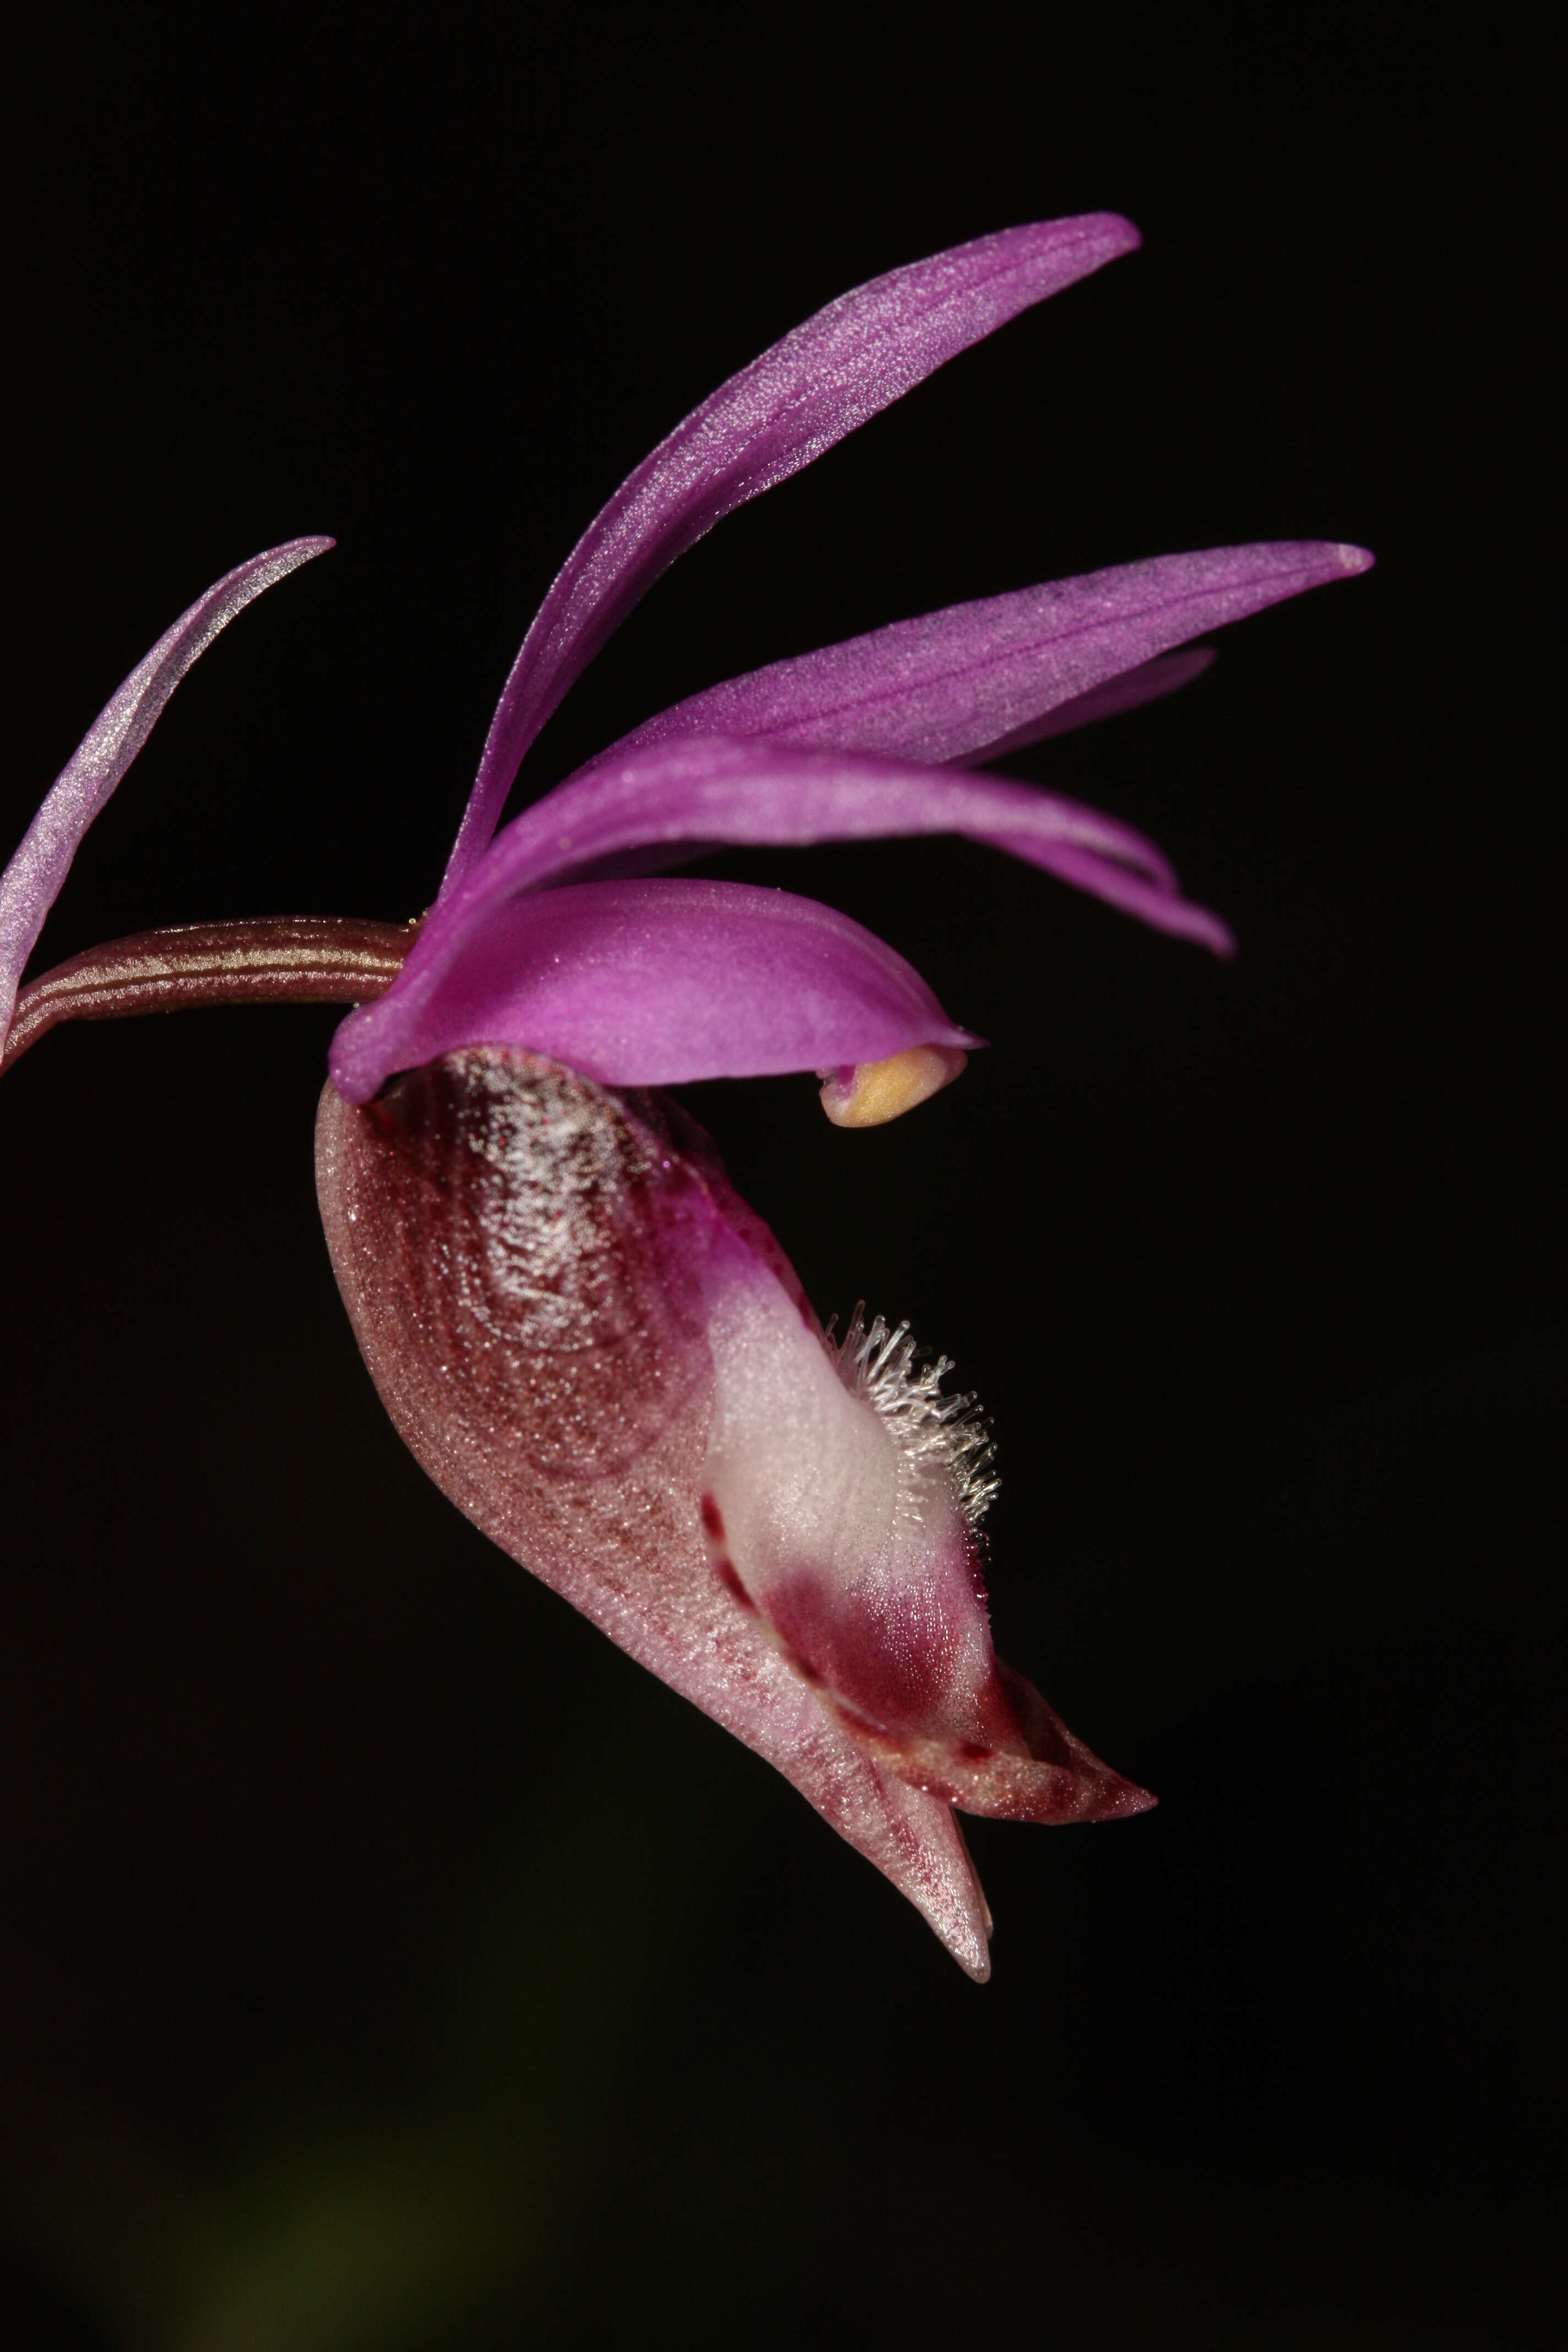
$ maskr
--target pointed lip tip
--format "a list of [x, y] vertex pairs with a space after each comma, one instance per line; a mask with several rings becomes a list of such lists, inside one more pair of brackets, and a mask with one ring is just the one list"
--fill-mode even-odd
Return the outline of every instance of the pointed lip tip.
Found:
[[1365, 572], [1375, 566], [1376, 559], [1372, 551], [1349, 542], [1335, 542], [1338, 558], [1346, 574], [1353, 576]]
[[1093, 1822], [1113, 1822], [1131, 1818], [1154, 1809], [1160, 1801], [1155, 1795], [1110, 1767], [1101, 1765], [1099, 1784], [1083, 1817]]
[[989, 1948], [984, 1948], [974, 1957], [950, 1944], [948, 1948], [967, 1979], [977, 1985], [987, 1984], [991, 1979], [994, 1969]]
[[1156, 1809], [1160, 1801], [1156, 1795], [1130, 1781], [1121, 1780], [1115, 1798], [1113, 1810], [1109, 1810], [1101, 1818], [1113, 1819], [1131, 1818]]

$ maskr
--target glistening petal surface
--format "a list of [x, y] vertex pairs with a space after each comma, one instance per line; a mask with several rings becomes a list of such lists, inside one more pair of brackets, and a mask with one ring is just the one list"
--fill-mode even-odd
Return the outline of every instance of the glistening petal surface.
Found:
[[8, 1029], [20, 977], [86, 832], [135, 759], [179, 681], [223, 628], [254, 598], [335, 542], [327, 537], [309, 537], [285, 543], [248, 560], [216, 583], [168, 630], [107, 705], [48, 793], [0, 880], [0, 1046]]
[[718, 739], [657, 746], [643, 757], [588, 772], [559, 788], [509, 825], [468, 883], [432, 911], [398, 979], [384, 998], [350, 1014], [334, 1039], [331, 1066], [334, 1082], [349, 1101], [366, 1101], [395, 1070], [410, 1066], [427, 1011], [470, 959], [482, 967], [499, 907], [631, 849], [700, 844], [784, 845], [946, 833], [963, 835], [1042, 867], [1160, 929], [1228, 953], [1233, 942], [1217, 918], [1184, 900], [1165, 858], [1144, 836], [1088, 808], [1011, 780], [901, 762]]
[[1171, 695], [1205, 673], [1216, 658], [1214, 647], [1198, 646], [1160, 656], [1043, 713], [973, 755], [979, 761], [989, 761], [1023, 748], [1120, 715]]
[[[1073, 719], [1068, 707], [1195, 637], [1301, 592], [1366, 570], [1373, 558], [1358, 547], [1310, 542], [1226, 547], [1136, 562], [944, 609], [733, 678], [671, 707], [624, 737], [595, 766], [681, 736], [769, 737], [781, 741], [933, 762], [984, 760], [1058, 730], [1041, 723], [1058, 712], [1067, 725], [1086, 723], [1131, 701], [1086, 707]], [[1173, 689], [1197, 671], [1190, 665], [1144, 680], [1131, 702]]]
[[578, 884], [538, 895], [500, 900], [399, 1038], [398, 1062], [411, 1067], [468, 1045], [517, 1046], [545, 1055], [606, 1086], [655, 1086], [714, 1077], [769, 1075], [874, 1061], [925, 1043], [971, 1047], [983, 1042], [952, 1024], [917, 971], [882, 940], [841, 913], [792, 893], [716, 881], [681, 878]]
[[682, 422], [626, 480], [584, 534], [546, 595], [502, 692], [442, 887], [444, 898], [470, 872], [488, 846], [526, 749], [573, 682], [658, 575], [729, 511], [800, 469], [951, 359], [1018, 314], [1139, 245], [1137, 229], [1117, 215], [1095, 214], [1002, 231], [886, 274], [829, 303], [723, 384]]

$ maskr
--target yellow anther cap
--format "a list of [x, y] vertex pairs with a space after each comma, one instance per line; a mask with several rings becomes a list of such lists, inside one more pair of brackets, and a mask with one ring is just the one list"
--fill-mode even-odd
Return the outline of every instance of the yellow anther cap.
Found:
[[879, 1061], [851, 1066], [826, 1075], [820, 1092], [823, 1107], [830, 1122], [843, 1128], [866, 1128], [889, 1122], [909, 1111], [954, 1080], [966, 1066], [966, 1052], [955, 1047], [929, 1045], [913, 1047]]

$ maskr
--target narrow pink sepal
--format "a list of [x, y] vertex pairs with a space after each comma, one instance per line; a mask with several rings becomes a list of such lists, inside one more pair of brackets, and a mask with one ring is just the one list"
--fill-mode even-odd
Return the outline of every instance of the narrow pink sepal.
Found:
[[[606, 1086], [654, 1086], [725, 1076], [773, 1075], [876, 1061], [924, 1044], [972, 1048], [984, 1042], [952, 1023], [920, 974], [888, 944], [839, 911], [784, 890], [684, 877], [588, 883], [498, 902], [398, 1038], [398, 1064], [414, 1067], [470, 1045], [523, 1047], [549, 1056]], [[333, 1082], [347, 1089], [334, 1046]]]
[[1056, 707], [989, 745], [978, 748], [971, 756], [976, 763], [994, 761], [1024, 748], [1121, 715], [1172, 695], [1205, 674], [1215, 660], [1215, 648], [1199, 646], [1160, 656]]
[[[767, 737], [778, 741], [937, 763], [983, 761], [1173, 689], [1207, 665], [1190, 656], [1183, 667], [1149, 674], [1157, 656], [1294, 594], [1365, 571], [1373, 559], [1359, 548], [1311, 541], [1217, 548], [1123, 565], [941, 610], [727, 681], [661, 711], [591, 763], [603, 766], [681, 736]], [[1133, 691], [1115, 699], [1109, 689], [1119, 679]]]
[[[468, 882], [432, 911], [397, 981], [383, 998], [351, 1013], [333, 1039], [333, 1082], [349, 1101], [368, 1101], [391, 1073], [422, 1058], [412, 1047], [448, 989], [503, 989], [505, 973], [491, 960], [496, 910], [510, 899], [543, 908], [534, 892], [632, 850], [710, 844], [784, 845], [946, 833], [958, 833], [1038, 866], [1162, 929], [1229, 953], [1231, 936], [1215, 917], [1183, 899], [1169, 864], [1144, 836], [1081, 805], [1005, 778], [754, 742], [712, 740], [657, 746], [641, 758], [587, 772], [550, 794], [508, 826]], [[531, 917], [520, 912], [513, 939], [522, 939]]]
[[0, 877], [0, 1046], [4, 1046], [22, 972], [86, 832], [141, 751], [176, 685], [219, 633], [251, 600], [335, 542], [319, 535], [290, 541], [252, 558], [216, 583], [169, 629], [107, 705], [47, 795], [19, 847]]
[[686, 418], [625, 481], [586, 530], [553, 583], [523, 643], [495, 713], [475, 783], [442, 885], [445, 898], [484, 855], [528, 745], [579, 674], [660, 573], [728, 512], [802, 468], [952, 358], [1016, 316], [1139, 245], [1138, 231], [1117, 215], [1095, 214], [1002, 231], [886, 274], [842, 296], [799, 326], [721, 386]]

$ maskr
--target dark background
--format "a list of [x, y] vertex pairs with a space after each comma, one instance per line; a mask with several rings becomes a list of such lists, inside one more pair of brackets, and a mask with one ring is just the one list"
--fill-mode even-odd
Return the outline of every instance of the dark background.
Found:
[[997, 1642], [1098, 1749], [1161, 1793], [1152, 1818], [1067, 1835], [972, 1825], [997, 1923], [993, 1984], [969, 1985], [907, 1906], [763, 1765], [641, 1673], [467, 1527], [402, 1453], [355, 1354], [315, 1218], [310, 1134], [331, 1014], [255, 1011], [63, 1030], [6, 1078], [1, 1101], [0, 2174], [10, 2224], [0, 2305], [8, 2346], [222, 2347], [1005, 2343], [1486, 2347], [1558, 2342], [1565, 2103], [1562, 1421], [1568, 1388], [1561, 1024], [1562, 762], [1544, 727], [1547, 561], [1543, 63], [1519, 49], [1508, 13], [1391, 6], [811, 13], [526, 6], [53, 11], [9, 69], [5, 854], [110, 691], [195, 593], [247, 553], [302, 530], [341, 545], [248, 614], [194, 672], [77, 863], [36, 965], [150, 923], [262, 911], [409, 915], [430, 898], [507, 665], [555, 567], [616, 481], [713, 384], [824, 300], [881, 269], [1013, 221], [1113, 206], [1141, 223], [1146, 249], [1013, 325], [706, 541], [657, 588], [553, 720], [526, 773], [537, 789], [651, 709], [732, 671], [957, 599], [1181, 547], [1299, 535], [1370, 544], [1377, 572], [1244, 625], [1184, 696], [1010, 763], [1149, 828], [1242, 941], [1227, 968], [967, 845], [903, 844], [725, 864], [828, 898], [890, 938], [994, 1048], [915, 1118], [865, 1136], [829, 1130], [805, 1079], [688, 1090], [825, 1313], [865, 1297], [952, 1354], [995, 1416], [1005, 1485], [991, 1522]]

